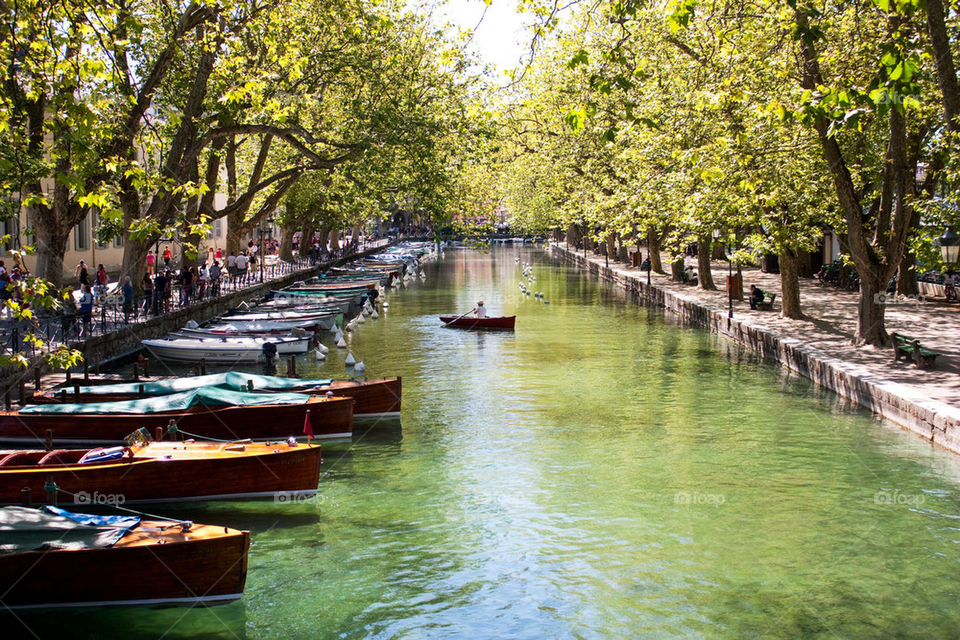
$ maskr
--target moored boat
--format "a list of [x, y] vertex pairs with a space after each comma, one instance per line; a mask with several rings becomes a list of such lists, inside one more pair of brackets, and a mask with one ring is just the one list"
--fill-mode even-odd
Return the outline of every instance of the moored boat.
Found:
[[207, 338], [178, 336], [174, 335], [165, 338], [146, 340], [142, 340], [141, 344], [159, 359], [184, 362], [196, 362], [200, 361], [228, 363], [243, 362], [255, 362], [262, 359], [264, 354], [263, 345], [268, 342], [276, 345], [276, 353], [281, 355], [303, 353], [309, 349], [311, 337], [285, 337], [279, 336], [266, 338], [250, 336], [244, 337], [230, 337], [224, 336]]
[[467, 329], [492, 329], [513, 330], [515, 326], [515, 322], [516, 316], [478, 318], [474, 316], [467, 315], [463, 316], [445, 315], [441, 315], [440, 319], [446, 326]]
[[223, 443], [188, 442], [150, 442], [143, 438], [128, 445], [105, 449], [15, 451], [0, 456], [0, 503], [15, 503], [21, 501], [24, 489], [28, 489], [33, 503], [46, 502], [51, 480], [59, 490], [57, 500], [61, 504], [121, 504], [153, 502], [236, 499], [284, 496], [311, 496], [316, 494], [321, 464], [321, 446], [290, 442], [256, 443], [248, 440]]
[[142, 520], [136, 516], [97, 516], [73, 513], [51, 507], [35, 508], [12, 506], [0, 509], [0, 592], [5, 609], [125, 605], [209, 605], [230, 602], [242, 597], [246, 576], [250, 533], [225, 527], [164, 520]]
[[336, 396], [354, 398], [353, 415], [357, 419], [398, 417], [401, 409], [402, 382], [399, 377], [394, 378], [367, 380], [333, 379], [308, 379], [268, 376], [230, 371], [229, 372], [146, 382], [132, 382], [102, 385], [76, 386], [34, 394], [34, 403], [67, 402], [80, 403], [131, 400], [144, 397], [169, 395], [201, 388], [218, 387], [236, 391], [269, 392], [293, 392], [320, 395], [331, 393]]
[[270, 440], [292, 436], [302, 437], [307, 409], [313, 431], [317, 438], [349, 437], [352, 432], [352, 398], [298, 393], [244, 393], [210, 386], [175, 394], [114, 402], [46, 404], [28, 405], [16, 411], [0, 411], [0, 441], [17, 443], [42, 444], [49, 438], [57, 445], [91, 446], [98, 444], [122, 444], [126, 435], [144, 427], [152, 434], [158, 429], [168, 429], [171, 424], [187, 436], [223, 440], [245, 439]]

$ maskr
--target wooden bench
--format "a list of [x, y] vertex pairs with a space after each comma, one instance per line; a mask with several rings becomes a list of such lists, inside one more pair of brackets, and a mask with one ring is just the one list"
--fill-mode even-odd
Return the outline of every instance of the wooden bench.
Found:
[[774, 301], [776, 297], [775, 293], [768, 292], [764, 292], [764, 299], [761, 303], [760, 301], [756, 302], [756, 308], [759, 310], [772, 310]]
[[910, 358], [920, 368], [928, 367], [933, 368], [935, 365], [935, 360], [938, 355], [943, 355], [939, 352], [924, 348], [917, 339], [898, 333], [892, 333], [895, 355], [895, 362], [899, 360], [902, 356]]

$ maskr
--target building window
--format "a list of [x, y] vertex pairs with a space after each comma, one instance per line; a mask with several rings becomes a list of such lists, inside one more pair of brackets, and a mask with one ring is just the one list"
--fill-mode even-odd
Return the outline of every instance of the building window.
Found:
[[123, 236], [119, 235], [114, 238], [113, 242], [113, 246], [116, 248], [121, 248], [123, 245]]
[[223, 222], [222, 218], [217, 218], [219, 219], [214, 220], [213, 227], [213, 236], [216, 238], [223, 238]]
[[0, 245], [0, 255], [6, 255], [10, 251], [20, 249], [19, 225], [19, 221], [17, 217], [13, 217], [4, 221], [0, 225], [0, 236], [10, 235], [9, 241]]
[[90, 216], [88, 215], [74, 228], [74, 248], [78, 251], [85, 251], [90, 249]]

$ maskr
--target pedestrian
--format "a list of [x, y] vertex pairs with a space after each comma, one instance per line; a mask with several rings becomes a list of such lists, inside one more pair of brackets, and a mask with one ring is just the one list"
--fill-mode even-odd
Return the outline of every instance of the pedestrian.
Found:
[[128, 324], [130, 315], [133, 311], [133, 300], [134, 292], [130, 276], [124, 276], [123, 284], [121, 289], [123, 298], [123, 304], [124, 322]]
[[97, 298], [102, 299], [106, 297], [107, 285], [109, 281], [109, 276], [105, 269], [104, 265], [102, 263], [98, 265], [98, 269], [96, 275], [96, 287], [95, 289]]
[[75, 276], [81, 288], [89, 285], [89, 277], [87, 269], [84, 260], [80, 260], [78, 264], [75, 269]]
[[237, 271], [236, 262], [237, 258], [235, 254], [231, 253], [227, 259], [227, 271], [229, 280], [231, 284], [235, 285], [237, 277]]
[[222, 261], [223, 257], [222, 249], [221, 247], [217, 247], [214, 257], [215, 261]]
[[220, 290], [220, 285], [221, 269], [219, 261], [215, 260], [209, 271], [209, 279], [211, 295], [213, 297], [219, 296]]
[[181, 283], [181, 306], [185, 306], [189, 304], [190, 296], [192, 292], [195, 276], [194, 267], [185, 268], [181, 269], [180, 285]]
[[147, 275], [154, 276], [156, 257], [151, 249], [149, 250], [146, 259], [146, 263]]
[[151, 312], [153, 305], [154, 284], [150, 274], [144, 274], [141, 284], [144, 296], [143, 307], [143, 312], [146, 314]]
[[89, 284], [81, 286], [82, 294], [79, 303], [79, 309], [82, 326], [80, 336], [87, 337], [92, 331], [92, 311], [94, 302], [94, 298]]
[[165, 246], [162, 257], [164, 262], [165, 267], [169, 267], [172, 259], [172, 253], [169, 246]]
[[10, 274], [5, 271], [0, 272], [0, 310], [2, 310], [6, 319], [12, 319], [12, 310], [9, 303], [13, 296], [12, 286]]
[[202, 300], [205, 294], [207, 288], [207, 284], [209, 276], [206, 264], [200, 266], [199, 272], [197, 296], [198, 300]]
[[248, 265], [248, 257], [242, 252], [236, 258], [237, 279], [241, 284], [245, 283]]
[[75, 298], [73, 294], [73, 290], [69, 288], [65, 288], [60, 296], [63, 301], [63, 306], [61, 318], [61, 330], [64, 343], [74, 334], [78, 309]]

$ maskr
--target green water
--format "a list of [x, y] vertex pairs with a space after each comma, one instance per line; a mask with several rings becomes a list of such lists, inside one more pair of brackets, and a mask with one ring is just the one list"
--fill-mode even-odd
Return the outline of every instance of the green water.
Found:
[[[352, 443], [326, 447], [319, 498], [298, 504], [232, 503], [165, 507], [163, 514], [250, 529], [254, 535], [244, 600], [213, 609], [111, 610], [21, 615], [19, 619], [39, 636], [209, 638], [633, 638], [956, 637], [960, 628], [958, 459], [707, 333], [675, 326], [670, 319], [553, 262], [539, 250], [503, 248], [491, 253], [448, 251], [443, 261], [427, 264], [426, 278], [390, 295], [387, 314], [362, 326], [351, 343], [354, 356], [366, 363], [369, 376], [403, 375], [403, 421], [358, 433]], [[437, 314], [470, 310], [481, 297], [493, 314], [518, 314], [516, 333], [475, 333], [440, 327]], [[549, 305], [521, 296], [517, 255], [535, 264], [533, 290], [544, 291]], [[300, 362], [304, 375], [341, 375], [345, 354], [332, 349], [328, 363]]]

